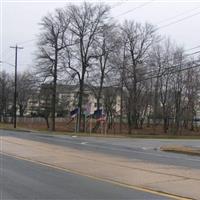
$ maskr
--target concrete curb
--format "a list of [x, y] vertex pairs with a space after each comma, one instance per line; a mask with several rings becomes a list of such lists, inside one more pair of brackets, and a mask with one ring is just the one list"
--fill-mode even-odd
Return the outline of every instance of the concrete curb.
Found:
[[177, 153], [192, 155], [196, 156], [200, 156], [200, 148], [190, 147], [186, 146], [174, 145], [169, 145], [165, 146], [161, 146], [160, 149], [162, 151]]
[[173, 137], [175, 138], [168, 136], [170, 137], [163, 137], [163, 134], [162, 136], [156, 135], [152, 136], [154, 135], [112, 135], [106, 134], [108, 135], [92, 133], [92, 134], [79, 133], [69, 132], [64, 132], [56, 131], [52, 132], [47, 130], [37, 130], [21, 128], [15, 128], [17, 129], [6, 127], [1, 127], [0, 125], [0, 130], [11, 131], [23, 132], [36, 133], [44, 134], [55, 135], [59, 135], [76, 136], [87, 137], [104, 138], [114, 138], [125, 139], [123, 138], [130, 139], [159, 139], [166, 139], [168, 140], [173, 139], [180, 140], [178, 139], [185, 140], [183, 139], [196, 140], [196, 139], [200, 140], [200, 136], [198, 136], [194, 138], [193, 139], [193, 135], [192, 138], [185, 136], [187, 137], [179, 137], [181, 138]]
[[12, 128], [8, 128], [0, 127], [0, 130], [10, 131], [23, 132], [35, 133], [54, 135], [58, 135], [75, 136], [88, 137], [105, 138], [130, 138], [132, 137], [128, 137], [121, 135], [123, 136], [119, 135], [106, 135], [96, 134], [92, 133], [91, 135], [89, 134], [81, 133], [67, 132], [51, 131], [45, 131], [47, 130], [43, 131], [37, 130], [16, 128], [17, 129]]
[[0, 130], [11, 131], [24, 132], [37, 132], [32, 130], [26, 129], [21, 129], [7, 128], [1, 128], [0, 126]]

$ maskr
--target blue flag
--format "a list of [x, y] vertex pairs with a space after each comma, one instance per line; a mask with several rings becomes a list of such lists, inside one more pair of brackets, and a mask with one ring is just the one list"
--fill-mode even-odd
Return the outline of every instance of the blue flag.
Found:
[[70, 112], [70, 116], [73, 118], [76, 117], [77, 113], [78, 114], [79, 109], [77, 108], [75, 109]]
[[102, 109], [98, 109], [100, 110], [95, 110], [93, 116], [96, 120], [97, 119], [102, 117]]

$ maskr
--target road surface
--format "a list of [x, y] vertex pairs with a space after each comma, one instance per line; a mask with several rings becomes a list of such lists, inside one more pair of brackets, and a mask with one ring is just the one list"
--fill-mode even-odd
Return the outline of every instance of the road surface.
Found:
[[200, 156], [194, 156], [179, 154], [164, 152], [160, 151], [159, 147], [163, 145], [170, 144], [187, 145], [189, 146], [200, 147], [200, 140], [179, 140], [175, 139], [175, 140], [170, 139], [164, 140], [166, 139], [135, 139], [131, 138], [129, 139], [123, 138], [125, 139], [119, 138], [96, 138], [78, 137], [74, 137], [63, 135], [55, 135], [35, 133], [22, 132], [6, 131], [0, 130], [0, 135], [10, 136], [42, 142], [58, 145], [70, 147], [75, 149], [84, 150], [88, 150], [93, 152], [97, 152], [111, 155], [121, 156], [125, 157], [129, 159], [138, 159], [147, 162], [151, 162], [155, 163], [171, 165], [187, 167], [196, 169], [200, 169]]
[[70, 199], [70, 200], [74, 199], [78, 200], [79, 199], [90, 199], [94, 200], [99, 199], [109, 200], [114, 199], [121, 199], [152, 200], [163, 200], [168, 198], [160, 196], [123, 187], [105, 182], [92, 179], [86, 177], [73, 174], [65, 172], [48, 167], [44, 166], [34, 163], [22, 160], [17, 159], [9, 156], [1, 155], [1, 178], [0, 176], [1, 184], [1, 199], [4, 200], [17, 199], [21, 200], [38, 199]]

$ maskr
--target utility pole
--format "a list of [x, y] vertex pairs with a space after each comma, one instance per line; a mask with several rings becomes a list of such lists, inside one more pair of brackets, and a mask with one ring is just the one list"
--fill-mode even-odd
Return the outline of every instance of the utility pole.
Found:
[[18, 47], [17, 45], [15, 46], [14, 46], [9, 47], [15, 49], [15, 83], [14, 98], [14, 128], [16, 128], [17, 120], [17, 63], [18, 49], [23, 49], [23, 47]]

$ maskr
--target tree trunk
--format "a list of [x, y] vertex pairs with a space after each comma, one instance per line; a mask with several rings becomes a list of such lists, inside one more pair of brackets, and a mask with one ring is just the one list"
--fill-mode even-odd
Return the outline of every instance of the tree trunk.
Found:
[[122, 132], [122, 128], [123, 118], [123, 80], [122, 83], [120, 91], [120, 134]]
[[77, 132], [80, 132], [81, 130], [82, 114], [82, 106], [83, 102], [84, 86], [84, 77], [85, 71], [83, 71], [82, 77], [80, 81], [79, 92], [79, 98], [78, 107], [79, 111], [78, 116], [78, 124], [76, 126]]
[[168, 117], [164, 117], [164, 126], [163, 124], [164, 133], [167, 133], [168, 129]]
[[132, 126], [131, 113], [129, 110], [127, 115], [128, 121], [128, 133], [131, 134], [132, 134]]
[[97, 98], [97, 110], [101, 109], [100, 108], [100, 100], [102, 92], [103, 85], [104, 79], [104, 74], [102, 74], [100, 82], [100, 85]]
[[23, 117], [24, 111], [23, 107], [24, 106], [20, 105], [19, 106], [20, 117]]
[[177, 92], [175, 104], [176, 106], [175, 121], [175, 127], [176, 125], [175, 130], [175, 134], [179, 132], [180, 124], [180, 119], [181, 121], [180, 117], [181, 113], [180, 114], [181, 110], [180, 111], [181, 103], [181, 92], [179, 92], [181, 91]]
[[47, 125], [47, 129], [49, 129], [49, 122], [48, 117], [45, 117], [46, 125]]
[[52, 131], [55, 131], [55, 121], [56, 105], [56, 98], [57, 82], [57, 60], [58, 56], [57, 45], [55, 48], [55, 59], [54, 68], [53, 87], [52, 102]]

